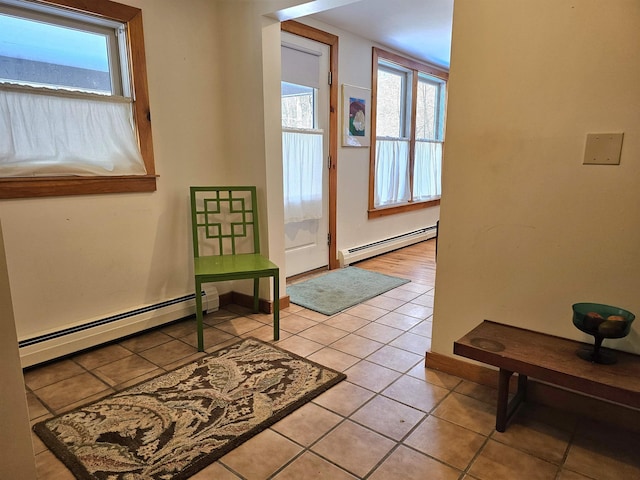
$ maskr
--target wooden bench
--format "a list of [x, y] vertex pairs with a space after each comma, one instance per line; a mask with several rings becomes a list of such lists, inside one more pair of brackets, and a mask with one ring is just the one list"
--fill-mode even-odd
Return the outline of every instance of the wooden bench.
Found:
[[[485, 320], [466, 335], [454, 343], [454, 353], [461, 356], [494, 366], [499, 368], [498, 393], [496, 419], [496, 431], [504, 432], [508, 422], [520, 403], [526, 399], [528, 377], [631, 407], [640, 408], [640, 356], [616, 350], [617, 363], [610, 365], [597, 364], [580, 359], [575, 353], [582, 348], [590, 348], [588, 344]], [[509, 384], [512, 373], [518, 373], [517, 391], [514, 397], [509, 401]]]

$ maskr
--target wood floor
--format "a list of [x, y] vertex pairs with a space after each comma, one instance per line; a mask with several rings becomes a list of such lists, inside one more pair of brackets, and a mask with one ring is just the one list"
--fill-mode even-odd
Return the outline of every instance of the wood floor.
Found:
[[435, 285], [436, 264], [435, 257], [435, 239], [431, 239], [407, 247], [359, 262], [352, 265], [360, 268], [370, 270], [385, 274], [406, 278], [416, 283], [431, 285]]

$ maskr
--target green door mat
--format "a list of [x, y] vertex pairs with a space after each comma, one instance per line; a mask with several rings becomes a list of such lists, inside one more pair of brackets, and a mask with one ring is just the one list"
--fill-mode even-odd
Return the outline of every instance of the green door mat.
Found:
[[287, 287], [287, 293], [290, 297], [290, 302], [295, 304], [326, 315], [332, 315], [409, 282], [409, 280], [353, 267], [342, 268], [328, 273]]

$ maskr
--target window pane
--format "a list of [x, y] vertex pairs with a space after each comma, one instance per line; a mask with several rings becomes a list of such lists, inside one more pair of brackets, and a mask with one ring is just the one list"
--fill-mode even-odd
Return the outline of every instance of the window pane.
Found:
[[377, 92], [376, 137], [388, 137], [399, 138], [403, 137], [403, 133], [404, 97], [404, 83], [407, 76], [399, 72], [393, 72], [382, 68], [378, 68], [377, 87]]
[[416, 112], [416, 139], [434, 140], [443, 141], [444, 102], [445, 84], [440, 80], [421, 75], [418, 82], [418, 86]]
[[312, 129], [315, 125], [315, 111], [314, 107], [315, 89], [311, 87], [282, 82], [281, 87], [282, 121], [283, 128], [297, 128]]
[[0, 13], [0, 81], [22, 84], [93, 92], [107, 94], [113, 94], [109, 64], [108, 38], [102, 34], [74, 29], [23, 18], [19, 18]]
[[416, 113], [416, 139], [437, 139], [437, 118], [438, 96], [438, 86], [421, 78], [418, 82]]

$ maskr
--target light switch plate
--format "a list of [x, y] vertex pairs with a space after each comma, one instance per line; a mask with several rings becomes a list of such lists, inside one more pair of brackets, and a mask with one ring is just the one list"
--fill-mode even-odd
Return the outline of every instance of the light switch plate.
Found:
[[584, 159], [583, 164], [616, 165], [620, 165], [620, 160], [623, 137], [623, 133], [598, 133], [596, 134], [587, 134]]

